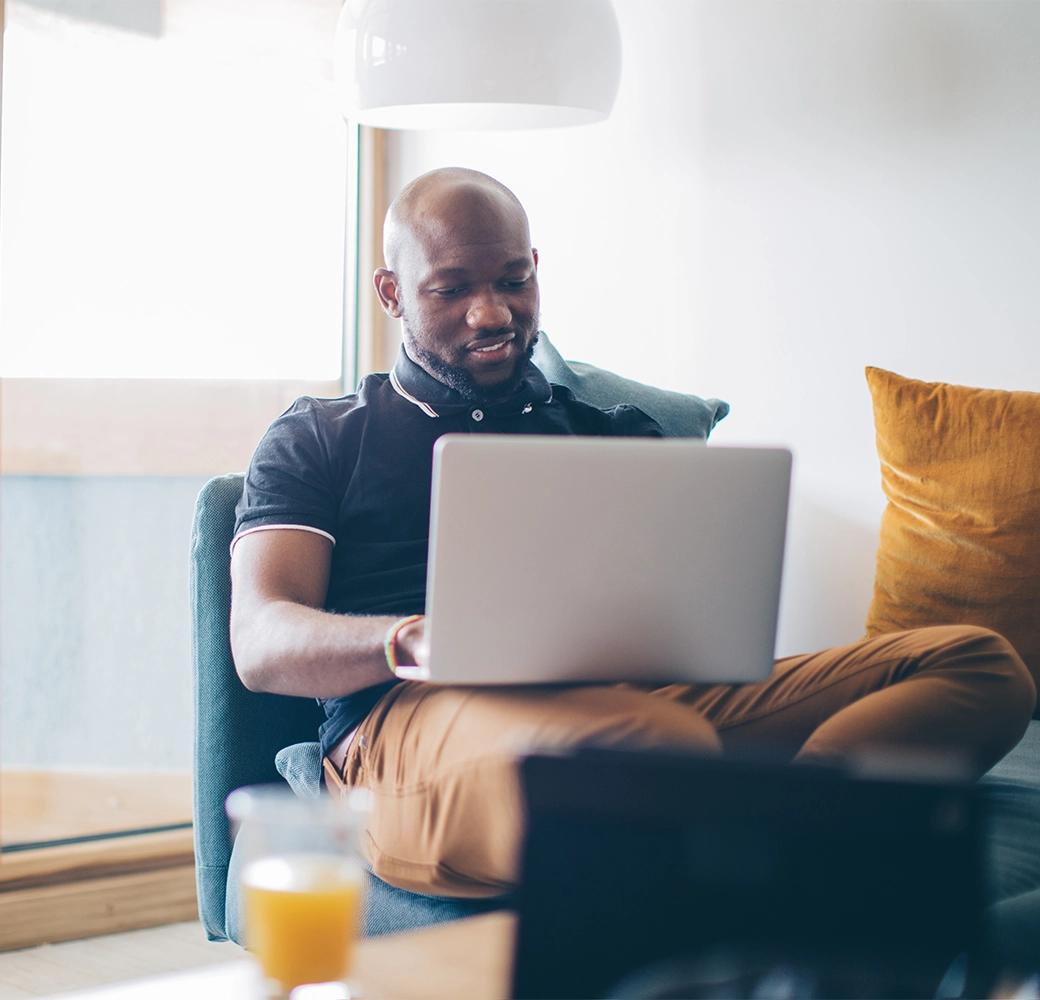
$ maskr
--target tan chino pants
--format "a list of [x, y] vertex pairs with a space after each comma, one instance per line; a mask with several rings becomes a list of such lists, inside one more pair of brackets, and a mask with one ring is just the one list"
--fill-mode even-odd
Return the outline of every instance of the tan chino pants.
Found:
[[356, 732], [339, 775], [326, 760], [326, 776], [333, 787], [367, 786], [374, 794], [374, 810], [364, 852], [379, 877], [396, 886], [423, 893], [469, 897], [494, 896], [515, 887], [523, 816], [516, 761], [527, 751], [580, 746], [675, 747], [715, 754], [738, 748], [766, 748], [794, 760], [833, 760], [873, 747], [915, 747], [960, 754], [981, 775], [1020, 740], [1036, 703], [1036, 685], [1020, 659], [1003, 637], [972, 626], [948, 626], [891, 634], [812, 654], [781, 659], [769, 680], [747, 685], [674, 685], [651, 690], [632, 685], [461, 687], [402, 682], [385, 695]]

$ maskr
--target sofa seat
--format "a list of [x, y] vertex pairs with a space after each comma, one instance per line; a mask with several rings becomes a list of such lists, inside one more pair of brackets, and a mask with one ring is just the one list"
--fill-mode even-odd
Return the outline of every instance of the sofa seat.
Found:
[[986, 841], [990, 899], [991, 932], [998, 955], [1007, 963], [1023, 969], [1040, 969], [1040, 721], [1033, 720], [1018, 745], [980, 780], [990, 804]]

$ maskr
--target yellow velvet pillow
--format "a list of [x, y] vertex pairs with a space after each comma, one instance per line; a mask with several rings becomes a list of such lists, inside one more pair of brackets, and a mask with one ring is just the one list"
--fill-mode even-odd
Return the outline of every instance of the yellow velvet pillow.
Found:
[[922, 626], [958, 623], [982, 625], [1002, 634], [1013, 644], [1040, 685], [1040, 393], [981, 389], [911, 380], [881, 369], [867, 367], [866, 374], [872, 396], [883, 489], [889, 501], [882, 519], [873, 599], [866, 624], [868, 636]]

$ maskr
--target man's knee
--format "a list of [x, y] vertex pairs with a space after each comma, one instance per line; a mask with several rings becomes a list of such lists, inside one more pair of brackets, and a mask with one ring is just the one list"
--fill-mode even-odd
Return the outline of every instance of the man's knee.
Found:
[[971, 625], [940, 626], [921, 630], [922, 638], [928, 640], [934, 651], [931, 655], [937, 658], [942, 666], [974, 675], [979, 686], [983, 686], [992, 693], [991, 703], [1007, 718], [1009, 726], [1024, 729], [1036, 706], [1038, 688], [1040, 681], [1029, 669], [1011, 643], [1003, 636], [987, 628]]
[[994, 671], [1003, 676], [1008, 689], [1009, 701], [1018, 706], [1025, 714], [1027, 721], [1032, 715], [1036, 707], [1039, 682], [1037, 676], [1029, 669], [1017, 651], [1005, 637], [988, 629], [974, 628], [973, 641], [979, 644], [984, 653], [992, 658]]

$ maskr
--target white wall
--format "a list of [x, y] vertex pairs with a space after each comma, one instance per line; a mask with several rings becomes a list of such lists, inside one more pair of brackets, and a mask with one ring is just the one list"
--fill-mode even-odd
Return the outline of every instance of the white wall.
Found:
[[485, 170], [512, 187], [527, 207], [541, 260], [544, 328], [567, 357], [586, 360], [662, 386], [726, 398], [734, 408], [712, 437], [716, 443], [783, 442], [795, 448], [797, 470], [778, 651], [791, 652], [858, 638], [869, 603], [881, 497], [864, 365], [879, 365], [919, 379], [1040, 390], [1040, 4], [981, 0], [965, 2], [869, 2], [616, 0], [624, 44], [624, 73], [615, 113], [602, 125], [553, 132], [478, 134], [397, 133], [391, 143], [394, 189], [424, 170], [453, 163]]

